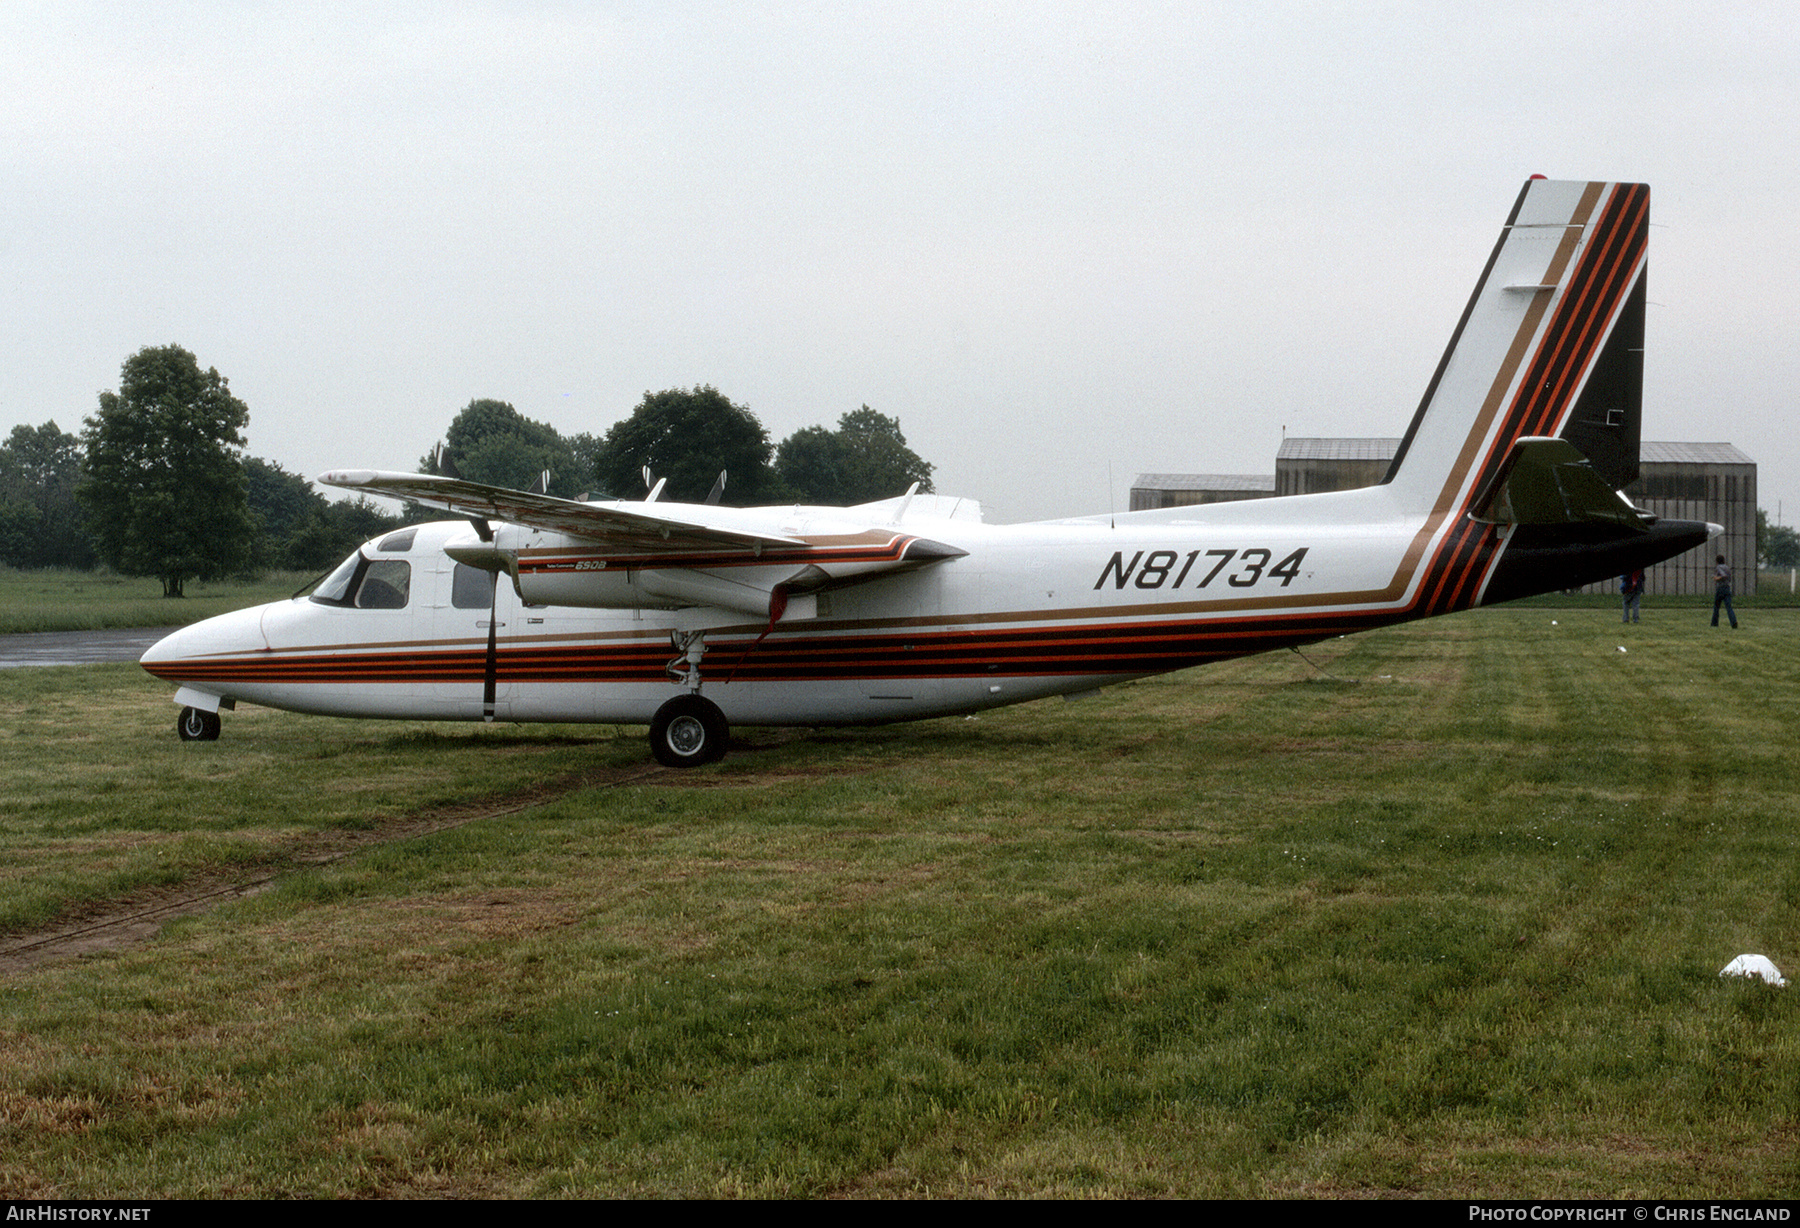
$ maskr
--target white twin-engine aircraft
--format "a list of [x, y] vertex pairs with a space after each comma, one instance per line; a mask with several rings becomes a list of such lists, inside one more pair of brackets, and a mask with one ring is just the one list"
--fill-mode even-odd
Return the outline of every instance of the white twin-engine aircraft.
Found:
[[645, 502], [579, 502], [441, 477], [348, 470], [322, 475], [325, 484], [446, 509], [464, 519], [405, 528], [364, 544], [308, 596], [214, 618], [168, 636], [141, 659], [151, 674], [177, 684], [183, 738], [217, 738], [220, 712], [242, 701], [313, 714], [416, 719], [648, 723], [654, 756], [668, 765], [701, 765], [724, 754], [731, 726], [881, 723], [974, 712], [1591, 582], [1678, 555], [1721, 531], [1704, 523], [1659, 521], [1618, 493], [1637, 474], [1649, 192], [1644, 184], [1527, 181], [1382, 484], [1358, 490], [1002, 526], [983, 525], [976, 503], [919, 493], [850, 508], [725, 506]]

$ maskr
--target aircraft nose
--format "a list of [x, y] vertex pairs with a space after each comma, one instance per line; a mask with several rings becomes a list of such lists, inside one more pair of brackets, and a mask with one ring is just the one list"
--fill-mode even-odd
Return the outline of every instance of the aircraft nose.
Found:
[[157, 665], [165, 665], [185, 658], [188, 654], [184, 649], [184, 643], [192, 638], [187, 634], [193, 628], [184, 628], [163, 637], [145, 651], [139, 659], [139, 664], [147, 669]]
[[183, 666], [200, 665], [209, 659], [229, 658], [252, 652], [264, 651], [269, 647], [261, 631], [263, 606], [221, 615], [174, 631], [150, 647], [140, 658], [140, 665], [158, 677], [179, 678]]

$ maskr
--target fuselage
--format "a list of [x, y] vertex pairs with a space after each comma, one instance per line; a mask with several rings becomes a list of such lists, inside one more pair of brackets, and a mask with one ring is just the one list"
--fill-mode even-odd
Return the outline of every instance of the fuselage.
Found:
[[683, 685], [666, 670], [679, 653], [671, 637], [704, 631], [703, 691], [736, 724], [816, 724], [885, 722], [973, 711], [1314, 639], [1369, 625], [1375, 612], [1321, 597], [1393, 562], [1366, 525], [1353, 532], [1265, 523], [1217, 525], [1135, 523], [1125, 517], [1115, 524], [1088, 521], [1002, 527], [939, 520], [928, 525], [931, 537], [968, 553], [930, 566], [811, 594], [775, 622], [716, 607], [603, 609], [525, 604], [509, 578], [456, 562], [443, 549], [470, 541], [466, 522], [438, 522], [370, 541], [346, 564], [359, 590], [274, 603], [208, 620], [167, 637], [143, 657], [144, 668], [196, 696], [346, 716], [642, 723]]
[[[938, 519], [907, 527], [964, 553], [913, 569], [795, 598], [775, 621], [713, 606], [611, 609], [527, 604], [517, 591], [518, 555], [567, 557], [553, 541], [516, 552], [511, 571], [486, 571], [451, 558], [445, 547], [466, 555], [476, 540], [467, 522], [446, 520], [369, 541], [312, 595], [217, 617], [170, 635], [143, 656], [146, 670], [181, 687], [178, 702], [213, 708], [244, 702], [308, 713], [414, 719], [647, 723], [663, 703], [693, 687], [681, 668], [683, 637], [704, 644], [699, 687], [733, 725], [878, 723], [971, 712], [1320, 639], [1478, 603], [1482, 578], [1449, 582], [1451, 526], [1389, 513], [1382, 489], [1016, 526]], [[1497, 556], [1501, 535], [1489, 529], [1474, 571]], [[811, 520], [790, 514], [791, 527], [804, 539]]]

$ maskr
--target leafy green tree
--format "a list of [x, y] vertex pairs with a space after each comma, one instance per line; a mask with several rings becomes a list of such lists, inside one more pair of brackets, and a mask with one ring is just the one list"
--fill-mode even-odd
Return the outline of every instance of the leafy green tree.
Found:
[[772, 448], [767, 431], [750, 409], [731, 402], [713, 386], [698, 387], [647, 393], [632, 414], [609, 429], [595, 453], [594, 475], [603, 489], [620, 498], [634, 498], [645, 492], [641, 472], [648, 466], [657, 478], [668, 478], [665, 498], [696, 503], [707, 497], [721, 469], [730, 474], [722, 502], [742, 506], [785, 499], [788, 493], [770, 467]]
[[15, 567], [33, 566], [40, 534], [41, 515], [33, 504], [0, 498], [0, 562]]
[[85, 420], [83, 482], [76, 493], [88, 511], [99, 558], [125, 574], [158, 576], [166, 597], [181, 597], [187, 578], [214, 579], [236, 572], [247, 564], [256, 527], [248, 509], [245, 472], [239, 456], [249, 412], [216, 369], [201, 370], [194, 355], [176, 345], [142, 349], [123, 364], [119, 392], [101, 392], [98, 414]]
[[546, 469], [551, 473], [549, 492], [567, 498], [582, 492], [588, 483], [590, 471], [553, 427], [524, 417], [511, 404], [489, 399], [476, 399], [458, 413], [448, 429], [442, 450], [422, 459], [421, 468], [426, 473], [452, 473], [467, 480], [514, 489], [532, 489]]
[[578, 471], [584, 475], [587, 483], [584, 493], [591, 492], [596, 480], [596, 464], [604, 444], [602, 437], [585, 432], [563, 437], [576, 459]]
[[775, 471], [802, 501], [827, 506], [846, 506], [898, 496], [917, 481], [922, 491], [931, 492], [932, 466], [907, 447], [898, 419], [885, 416], [865, 406], [841, 416], [836, 432], [817, 425], [796, 432], [781, 443], [776, 456]]
[[1757, 541], [1759, 558], [1764, 566], [1779, 568], [1800, 567], [1800, 535], [1791, 527], [1769, 524], [1765, 510], [1759, 509], [1757, 515]]
[[61, 431], [53, 420], [39, 427], [15, 426], [6, 442], [0, 445], [0, 561], [16, 567], [91, 567], [95, 559], [75, 493], [81, 477], [81, 439]]
[[244, 460], [248, 506], [259, 528], [252, 550], [251, 565], [256, 568], [305, 566], [291, 563], [287, 556], [288, 545], [294, 533], [311, 516], [325, 507], [327, 501], [314, 490], [310, 481], [286, 470], [277, 462], [251, 457]]

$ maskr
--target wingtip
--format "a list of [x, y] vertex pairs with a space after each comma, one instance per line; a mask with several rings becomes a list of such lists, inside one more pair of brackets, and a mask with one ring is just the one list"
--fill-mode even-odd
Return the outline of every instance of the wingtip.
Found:
[[322, 484], [340, 487], [349, 486], [367, 482], [375, 477], [375, 471], [360, 469], [351, 470], [331, 470], [318, 475], [315, 480]]

